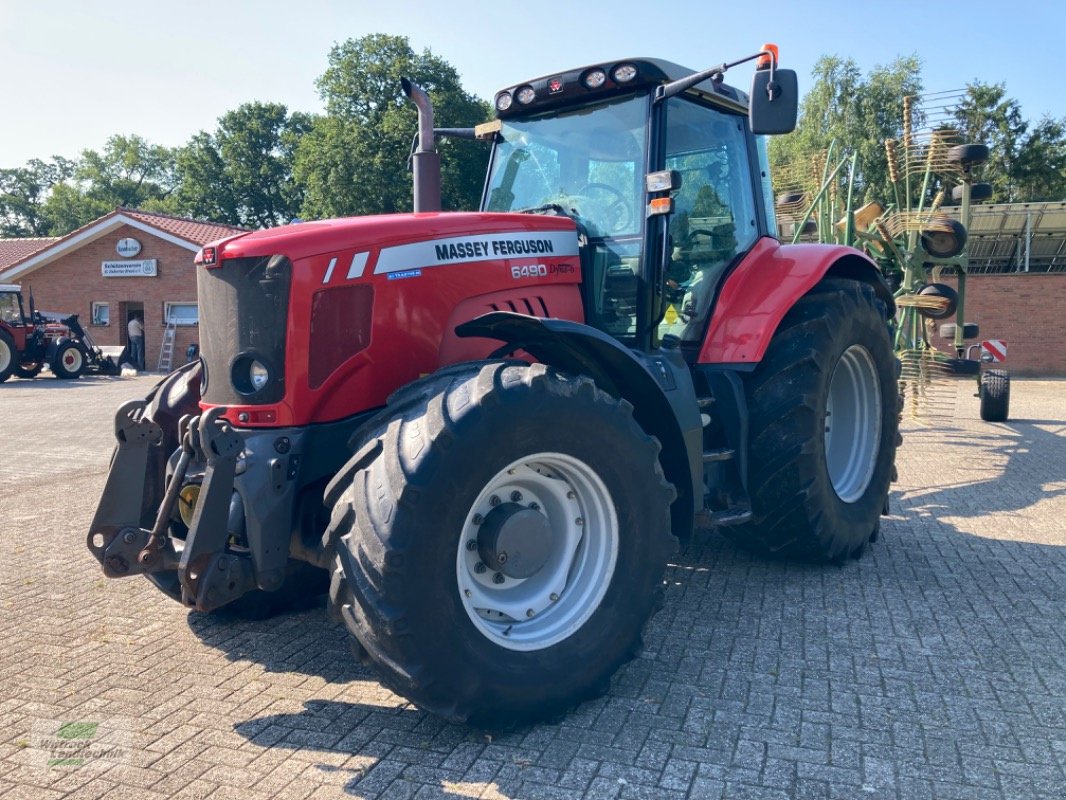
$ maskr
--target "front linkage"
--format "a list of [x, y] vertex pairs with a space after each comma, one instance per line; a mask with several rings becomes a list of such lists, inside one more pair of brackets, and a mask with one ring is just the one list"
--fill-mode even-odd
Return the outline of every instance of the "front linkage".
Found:
[[[184, 604], [201, 611], [212, 611], [257, 587], [251, 555], [225, 552], [229, 533], [227, 524], [239, 456], [244, 448], [244, 440], [221, 416], [223, 409], [213, 408], [199, 416], [184, 416], [179, 423], [181, 449], [151, 530], [141, 527], [141, 516], [149, 459], [149, 448], [162, 445], [161, 426], [144, 416], [146, 401], [130, 401], [119, 408], [115, 421], [115, 435], [118, 443], [98, 509], [91, 524], [87, 545], [110, 578], [177, 569]], [[184, 544], [179, 551], [167, 531], [188, 469], [192, 463], [203, 465], [203, 481]]]

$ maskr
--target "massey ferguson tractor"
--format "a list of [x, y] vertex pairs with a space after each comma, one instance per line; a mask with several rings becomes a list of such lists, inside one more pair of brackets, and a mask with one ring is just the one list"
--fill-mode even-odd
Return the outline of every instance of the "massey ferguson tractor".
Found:
[[[888, 325], [895, 303], [874, 262], [855, 249], [831, 245], [783, 245], [776, 239], [763, 136], [795, 127], [798, 91], [795, 72], [778, 68], [775, 48], [758, 54], [697, 73], [658, 59], [628, 59], [554, 73], [504, 89], [494, 99], [496, 119], [474, 131], [434, 130], [429, 96], [407, 80], [403, 88], [419, 109], [414, 213], [316, 221], [232, 236], [203, 248], [196, 257], [202, 358], [165, 378], [146, 399], [122, 405], [115, 418], [116, 452], [87, 538], [108, 577], [141, 575], [192, 610], [274, 608], [329, 587], [329, 606], [387, 687], [449, 720], [492, 729], [552, 717], [606, 690], [611, 675], [640, 648], [642, 629], [661, 599], [666, 561], [699, 522], [758, 554], [844, 564], [877, 537], [893, 474], [898, 432], [897, 372]], [[489, 141], [492, 153], [480, 213], [441, 213], [436, 135], [465, 135]], [[724, 83], [726, 69], [757, 59], [750, 96]]]

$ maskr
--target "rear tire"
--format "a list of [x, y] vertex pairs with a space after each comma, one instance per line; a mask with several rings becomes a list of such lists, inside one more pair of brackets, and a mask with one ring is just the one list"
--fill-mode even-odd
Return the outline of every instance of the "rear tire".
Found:
[[0, 329], [0, 383], [4, 382], [16, 371], [18, 356], [13, 337], [5, 330]]
[[59, 346], [51, 365], [53, 374], [59, 379], [79, 379], [85, 369], [86, 359], [84, 352], [77, 343], [69, 341]]
[[1007, 420], [1009, 415], [1010, 385], [1010, 376], [1005, 370], [987, 370], [981, 375], [980, 392], [980, 414], [982, 419], [986, 421], [1002, 422]]
[[797, 302], [782, 321], [762, 361], [747, 383], [750, 424], [749, 492], [754, 519], [747, 525], [722, 529], [735, 542], [760, 554], [814, 561], [840, 561], [861, 555], [867, 543], [877, 536], [879, 518], [886, 505], [898, 438], [896, 363], [887, 329], [885, 308], [867, 283], [827, 278]]
[[[669, 506], [675, 496], [658, 463], [659, 445], [634, 422], [630, 405], [601, 391], [587, 378], [566, 376], [540, 364], [488, 363], [451, 369], [401, 390], [356, 441], [356, 454], [328, 487], [325, 500], [334, 508], [328, 534], [338, 553], [330, 600], [387, 687], [426, 709], [456, 722], [492, 729], [556, 717], [578, 703], [607, 691], [610, 676], [641, 648], [641, 629], [661, 598], [663, 568], [676, 541], [670, 531]], [[495, 563], [485, 538], [510, 543], [511, 557]], [[511, 573], [516, 556], [536, 562], [520, 576]]]

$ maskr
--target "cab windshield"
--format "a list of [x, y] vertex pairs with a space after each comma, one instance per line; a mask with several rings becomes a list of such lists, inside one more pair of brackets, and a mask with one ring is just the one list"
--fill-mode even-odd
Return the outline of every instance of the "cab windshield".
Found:
[[615, 237], [640, 234], [642, 220], [641, 187], [644, 160], [647, 99], [643, 96], [632, 97], [542, 117], [504, 122], [495, 151], [489, 179], [486, 211], [522, 211], [557, 206], [564, 212], [578, 217], [591, 237]]
[[649, 101], [646, 95], [631, 96], [546, 116], [504, 122], [494, 149], [484, 210], [495, 212], [543, 211], [564, 214], [576, 218], [588, 239], [584, 257], [586, 273], [586, 322], [625, 341], [636, 336], [638, 297], [640, 293], [644, 204], [643, 180], [646, 167], [646, 127]]

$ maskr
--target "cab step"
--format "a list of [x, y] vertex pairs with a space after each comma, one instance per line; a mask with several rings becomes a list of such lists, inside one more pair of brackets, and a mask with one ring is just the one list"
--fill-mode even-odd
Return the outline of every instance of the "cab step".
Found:
[[703, 510], [697, 514], [697, 525], [708, 528], [738, 525], [751, 521], [753, 515], [750, 506], [744, 505], [738, 505], [724, 510], [714, 511]]
[[703, 451], [703, 464], [731, 461], [736, 457], [736, 451], [731, 448], [718, 448]]

